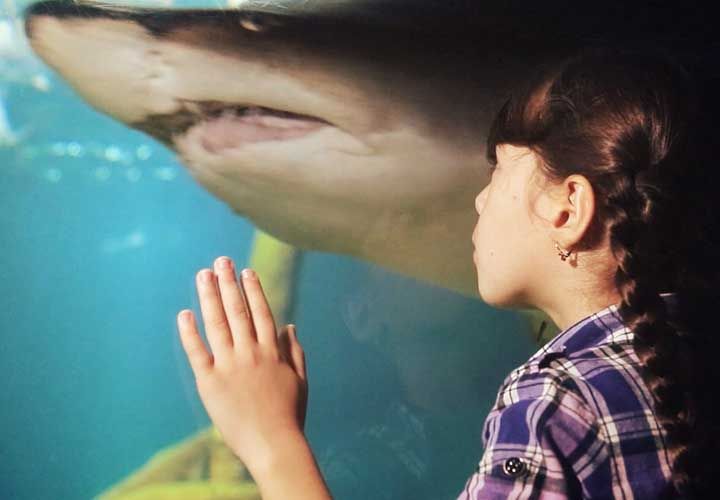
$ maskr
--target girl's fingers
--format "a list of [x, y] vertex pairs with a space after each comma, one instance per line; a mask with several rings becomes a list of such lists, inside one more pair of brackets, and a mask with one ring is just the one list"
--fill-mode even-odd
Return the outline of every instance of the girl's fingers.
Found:
[[260, 282], [253, 271], [246, 269], [241, 274], [242, 284], [251, 314], [254, 325], [258, 343], [274, 352], [278, 352], [278, 345], [274, 319], [266, 299]]
[[208, 370], [212, 365], [212, 357], [208, 352], [202, 339], [195, 325], [194, 317], [191, 311], [185, 310], [178, 314], [177, 321], [182, 345], [192, 369], [196, 377]]
[[[212, 270], [202, 269], [197, 276], [197, 283], [202, 315], [209, 344], [216, 359], [221, 362], [229, 357], [232, 352], [233, 345], [229, 323], [228, 323], [216, 283], [215, 275]], [[209, 276], [209, 280], [205, 278]]]
[[227, 257], [221, 257], [215, 260], [214, 266], [218, 279], [219, 286], [225, 313], [230, 327], [234, 345], [236, 349], [247, 349], [250, 341], [255, 339], [255, 334], [251, 316], [245, 297], [235, 275], [235, 270], [230, 259], [227, 260], [229, 267], [223, 267], [223, 260]]
[[307, 378], [305, 368], [304, 352], [295, 334], [295, 325], [285, 325], [279, 332], [278, 337], [279, 351], [283, 360], [285, 360], [294, 370], [301, 380], [307, 383]]
[[295, 370], [295, 368], [293, 364], [293, 360], [291, 356], [291, 343], [287, 324], [280, 329], [280, 330], [277, 336], [279, 353], [282, 359], [286, 362]]
[[305, 365], [305, 359], [304, 352], [297, 338], [295, 325], [293, 325], [288, 329], [289, 333], [290, 353], [292, 363], [298, 375], [303, 381], [307, 383], [307, 375]]

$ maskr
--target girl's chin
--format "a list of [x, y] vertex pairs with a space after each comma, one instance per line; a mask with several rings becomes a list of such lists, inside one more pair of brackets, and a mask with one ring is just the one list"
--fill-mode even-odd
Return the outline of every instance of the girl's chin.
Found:
[[478, 275], [477, 277], [476, 283], [477, 285], [477, 290], [479, 295], [484, 302], [486, 299], [486, 297], [483, 297], [483, 292], [487, 293], [487, 292], [483, 287], [482, 283]]

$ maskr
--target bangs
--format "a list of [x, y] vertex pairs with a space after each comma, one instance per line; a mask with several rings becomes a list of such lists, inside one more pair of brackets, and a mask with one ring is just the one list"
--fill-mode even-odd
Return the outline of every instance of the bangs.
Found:
[[541, 65], [535, 73], [512, 91], [509, 97], [504, 102], [492, 122], [489, 131], [486, 143], [486, 160], [492, 165], [497, 164], [496, 146], [504, 143], [519, 146], [523, 146], [537, 152], [534, 146], [544, 139], [551, 128], [550, 116], [547, 112], [551, 98], [552, 90], [557, 79], [570, 60], [565, 60], [552, 64]]

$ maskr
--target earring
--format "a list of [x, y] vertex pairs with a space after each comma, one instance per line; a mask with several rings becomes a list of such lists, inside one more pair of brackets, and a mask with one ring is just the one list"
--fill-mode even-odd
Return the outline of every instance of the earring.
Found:
[[555, 247], [558, 251], [558, 255], [560, 256], [562, 261], [564, 261], [570, 256], [571, 252], [572, 251], [566, 250], [561, 248], [557, 242], [555, 242]]

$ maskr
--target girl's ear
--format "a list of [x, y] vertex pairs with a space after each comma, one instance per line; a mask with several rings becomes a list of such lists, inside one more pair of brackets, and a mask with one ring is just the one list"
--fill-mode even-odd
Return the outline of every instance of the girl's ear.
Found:
[[568, 178], [572, 178], [572, 188], [569, 201], [573, 208], [573, 226], [574, 237], [578, 242], [588, 230], [592, 223], [593, 218], [595, 214], [595, 198], [592, 186], [585, 176], [578, 175], [573, 175]]
[[581, 240], [591, 225], [595, 210], [595, 199], [592, 187], [588, 180], [583, 175], [573, 174], [557, 187], [551, 189], [558, 190], [551, 195], [550, 221], [553, 229], [563, 233], [552, 235], [553, 239], [559, 241], [565, 248], [570, 247]]

